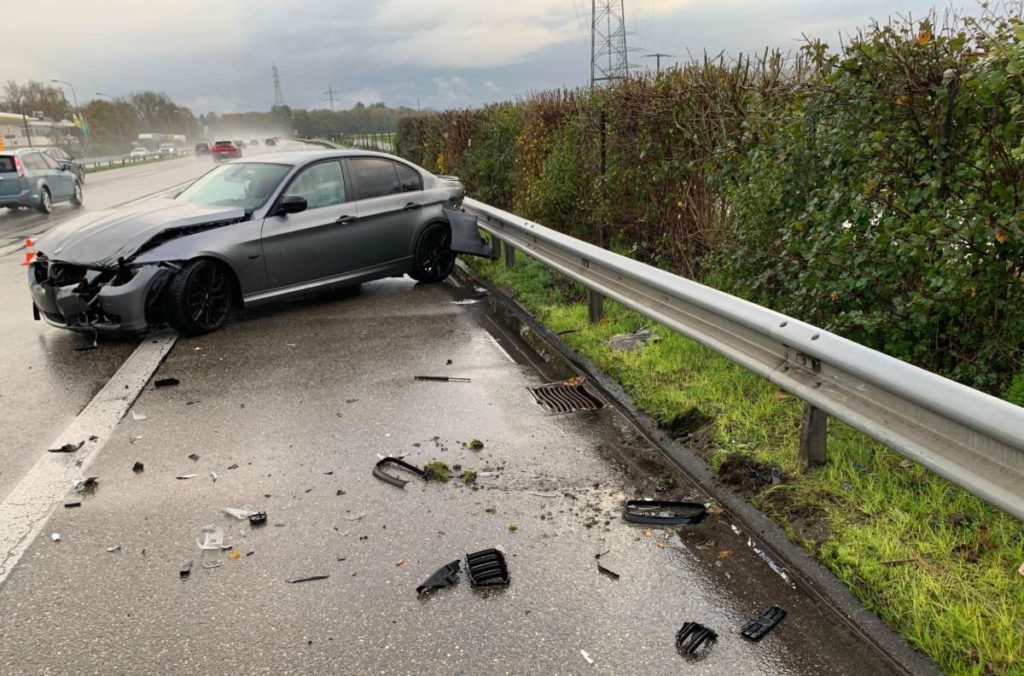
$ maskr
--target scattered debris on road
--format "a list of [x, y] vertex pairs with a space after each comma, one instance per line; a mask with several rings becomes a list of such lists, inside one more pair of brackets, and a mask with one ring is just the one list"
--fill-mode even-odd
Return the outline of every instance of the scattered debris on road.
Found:
[[239, 466], [237, 463], [235, 464], [233, 464], [226, 468], [228, 470], [233, 470], [238, 468]]
[[387, 466], [395, 466], [409, 472], [426, 481], [428, 480], [427, 474], [421, 469], [398, 458], [392, 457], [385, 457], [378, 461], [373, 470], [373, 477], [397, 487], [403, 488], [409, 481], [387, 473], [382, 469]]
[[61, 540], [61, 536], [58, 532], [55, 532], [51, 533], [50, 537], [52, 541], [57, 542]]
[[597, 567], [599, 572], [615, 580], [619, 580], [621, 576], [617, 573], [609, 569], [603, 565], [599, 562], [597, 562]]
[[343, 518], [349, 521], [356, 521], [360, 520], [368, 515], [370, 513], [361, 513], [353, 515], [343, 516]]
[[203, 541], [197, 541], [197, 546], [203, 550], [216, 550], [231, 549], [231, 545], [224, 544], [224, 531], [220, 528], [212, 526], [206, 526], [200, 531], [203, 535]]
[[136, 461], [131, 469], [135, 473], [140, 473], [144, 471], [144, 465], [141, 461]]
[[789, 577], [785, 571], [772, 559], [770, 555], [756, 545], [752, 539], [748, 538], [748, 546], [752, 548], [755, 553], [768, 565], [770, 569], [780, 576], [790, 587], [796, 589], [796, 585]]
[[186, 563], [182, 565], [179, 571], [180, 578], [184, 579], [189, 577], [193, 566], [193, 561], [189, 560]]
[[265, 525], [267, 521], [267, 515], [265, 511], [260, 511], [253, 514], [249, 515], [249, 522], [251, 526], [257, 527]]
[[221, 510], [239, 520], [244, 520], [248, 519], [259, 511], [247, 506], [240, 508], [226, 507]]
[[477, 472], [471, 469], [467, 469], [462, 472], [460, 477], [461, 481], [467, 486], [476, 483], [477, 479]]
[[661, 338], [659, 335], [647, 328], [641, 328], [631, 333], [625, 334], [617, 334], [610, 337], [607, 341], [608, 347], [613, 351], [635, 351], [649, 344], [659, 342]]
[[330, 575], [324, 574], [322, 575], [315, 575], [303, 577], [295, 577], [286, 579], [285, 582], [292, 584], [311, 581], [322, 580], [329, 578]]
[[435, 590], [450, 586], [456, 583], [461, 570], [461, 560], [455, 560], [434, 572], [425, 582], [416, 588], [417, 595], [425, 595]]
[[189, 480], [199, 475], [194, 473], [193, 473], [191, 474], [177, 475], [175, 478], [178, 480]]
[[467, 446], [470, 450], [477, 451], [484, 449], [485, 445], [481, 440], [474, 438], [468, 442]]
[[67, 443], [58, 448], [54, 448], [48, 449], [48, 453], [73, 453], [79, 450], [83, 446], [85, 442], [81, 441], [76, 444], [72, 443]]
[[704, 504], [698, 502], [682, 501], [640, 500], [635, 499], [626, 501], [623, 517], [627, 522], [642, 524], [663, 525], [692, 525], [700, 523], [707, 516], [707, 509]]
[[505, 558], [500, 550], [492, 548], [466, 554], [467, 573], [473, 586], [495, 586], [508, 585], [511, 581]]
[[455, 382], [471, 382], [471, 378], [459, 377], [439, 376], [417, 375], [414, 380], [421, 381]]
[[121, 546], [119, 545], [115, 545], [106, 548], [106, 552], [111, 553], [117, 552], [121, 550]]
[[209, 570], [213, 569], [218, 568], [221, 566], [221, 562], [214, 562], [212, 563], [203, 563], [202, 566], [204, 569]]
[[90, 493], [94, 492], [98, 485], [98, 477], [93, 476], [89, 476], [74, 481], [72, 485], [72, 491], [79, 493]]
[[589, 665], [593, 665], [594, 661], [590, 656], [586, 650], [581, 649], [580, 652], [582, 656]]
[[159, 379], [154, 382], [154, 388], [162, 388], [176, 386], [181, 382], [177, 378], [171, 377]]
[[447, 464], [442, 461], [436, 460], [424, 465], [423, 469], [426, 480], [431, 481], [436, 481], [442, 483], [448, 483], [451, 479], [451, 471]]
[[75, 508], [80, 507], [82, 503], [79, 501], [70, 501], [64, 503], [64, 507], [67, 508]]
[[676, 638], [676, 647], [678, 652], [688, 658], [703, 658], [717, 639], [717, 634], [712, 630], [698, 623], [687, 621], [677, 633]]
[[134, 410], [131, 411], [133, 421], [142, 421], [147, 419], [146, 414], [137, 412]]
[[405, 559], [401, 559], [395, 563], [395, 566], [398, 567], [403, 566], [406, 562], [406, 560]]
[[188, 455], [187, 458], [193, 461], [196, 462], [200, 459], [199, 455], [193, 452]]
[[770, 631], [786, 617], [788, 612], [776, 605], [774, 605], [761, 611], [759, 615], [747, 623], [741, 630], [741, 635], [747, 639], [756, 642], [761, 640]]
[[241, 552], [237, 551], [230, 551], [227, 557], [230, 560], [236, 560], [242, 557]]

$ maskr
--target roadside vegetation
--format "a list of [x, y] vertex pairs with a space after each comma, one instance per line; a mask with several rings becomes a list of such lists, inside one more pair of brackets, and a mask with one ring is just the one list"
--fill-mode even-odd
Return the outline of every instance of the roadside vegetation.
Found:
[[[1024, 29], [1017, 6], [981, 7], [979, 18], [945, 17], [871, 25], [836, 49], [812, 39], [795, 55], [767, 52], [757, 58], [706, 58], [654, 76], [632, 78], [601, 90], [540, 92], [514, 103], [416, 116], [399, 121], [396, 151], [436, 172], [460, 175], [471, 196], [588, 241], [795, 316], [945, 376], [1024, 405], [1024, 126]], [[801, 406], [795, 399], [694, 343], [653, 325], [663, 339], [637, 352], [612, 352], [605, 339], [646, 325], [640, 317], [612, 303], [606, 321], [588, 327], [583, 292], [572, 283], [526, 261], [509, 271], [496, 263], [474, 263], [477, 271], [510, 291], [548, 326], [622, 384], [640, 407], [705, 458], [713, 470], [786, 528], [792, 538], [830, 567], [864, 602], [951, 673], [1021, 673], [1024, 668], [1024, 526], [844, 425], [831, 421], [828, 466], [802, 475], [796, 462]]]

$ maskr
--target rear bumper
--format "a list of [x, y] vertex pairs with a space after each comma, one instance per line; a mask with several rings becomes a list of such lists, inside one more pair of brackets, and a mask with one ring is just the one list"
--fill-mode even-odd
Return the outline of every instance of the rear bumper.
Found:
[[25, 189], [16, 194], [0, 196], [0, 206], [6, 207], [9, 206], [20, 206], [33, 207], [38, 205], [38, 197], [32, 195], [31, 190]]
[[56, 285], [47, 280], [40, 283], [37, 279], [37, 269], [40, 263], [33, 263], [28, 270], [29, 291], [34, 304], [43, 319], [52, 326], [72, 330], [110, 332], [134, 332], [147, 330], [149, 324], [147, 317], [147, 303], [153, 298], [171, 274], [171, 270], [155, 265], [140, 266], [134, 277], [125, 283], [115, 286], [109, 283], [98, 285], [98, 289], [82, 289], [87, 285], [80, 282], [63, 286]]

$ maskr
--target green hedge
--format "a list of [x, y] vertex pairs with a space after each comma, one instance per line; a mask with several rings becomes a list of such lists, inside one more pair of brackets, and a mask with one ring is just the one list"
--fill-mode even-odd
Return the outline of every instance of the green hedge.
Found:
[[632, 78], [605, 89], [542, 92], [515, 103], [417, 116], [400, 121], [395, 150], [430, 170], [462, 176], [470, 195], [566, 232], [793, 315], [972, 386], [1003, 395], [1024, 368], [1024, 297], [1021, 274], [1024, 263], [1024, 129], [1017, 122], [1024, 110], [1024, 26], [1016, 19], [990, 13], [980, 18], [952, 18], [941, 29], [931, 20], [870, 26], [836, 51], [812, 41], [796, 56], [767, 53], [758, 58], [706, 59], [651, 77]]

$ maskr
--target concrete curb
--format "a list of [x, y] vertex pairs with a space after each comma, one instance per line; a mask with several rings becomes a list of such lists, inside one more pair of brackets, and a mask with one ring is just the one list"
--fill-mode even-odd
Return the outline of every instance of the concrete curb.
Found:
[[611, 403], [657, 447], [661, 449], [690, 480], [731, 514], [756, 539], [790, 570], [796, 583], [818, 601], [830, 609], [859, 637], [871, 646], [896, 669], [907, 674], [942, 674], [941, 670], [926, 656], [912, 648], [905, 640], [858, 600], [846, 586], [821, 564], [793, 542], [782, 528], [716, 477], [697, 453], [665, 435], [654, 420], [641, 411], [622, 387], [587, 358], [579, 354], [546, 327], [523, 306], [489, 281], [478, 277], [460, 260], [455, 271], [465, 282], [486, 288], [494, 300], [510, 311], [547, 344], [557, 354], [598, 387], [603, 396]]

